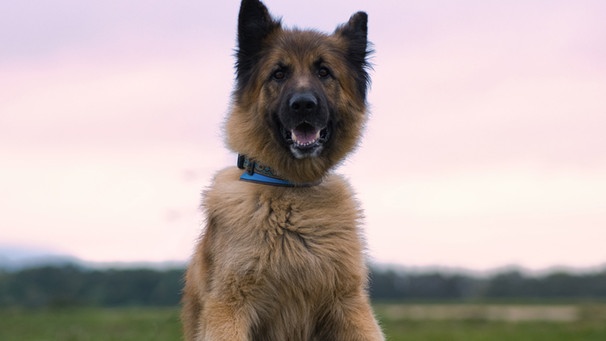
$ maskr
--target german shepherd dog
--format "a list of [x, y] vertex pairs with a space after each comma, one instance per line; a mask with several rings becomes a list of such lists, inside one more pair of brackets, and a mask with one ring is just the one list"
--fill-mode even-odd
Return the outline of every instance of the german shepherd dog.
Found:
[[367, 14], [359, 11], [330, 35], [311, 30], [285, 29], [259, 0], [243, 0], [239, 11], [236, 79], [231, 108], [225, 126], [228, 147], [239, 154], [238, 166], [221, 170], [204, 194], [202, 206], [206, 215], [206, 225], [185, 276], [182, 318], [186, 341], [231, 341], [384, 340], [383, 335], [373, 314], [367, 292], [367, 270], [363, 253], [364, 247], [360, 231], [361, 211], [346, 180], [330, 172], [357, 144], [366, 120], [366, 94], [369, 83], [368, 67]]

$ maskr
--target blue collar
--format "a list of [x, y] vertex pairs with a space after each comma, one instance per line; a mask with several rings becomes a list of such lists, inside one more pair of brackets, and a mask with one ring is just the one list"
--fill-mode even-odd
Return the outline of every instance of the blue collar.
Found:
[[261, 184], [285, 187], [310, 187], [319, 184], [320, 181], [313, 183], [294, 183], [278, 177], [270, 167], [260, 164], [244, 155], [240, 154], [238, 156], [238, 168], [246, 170], [241, 176], [239, 180]]

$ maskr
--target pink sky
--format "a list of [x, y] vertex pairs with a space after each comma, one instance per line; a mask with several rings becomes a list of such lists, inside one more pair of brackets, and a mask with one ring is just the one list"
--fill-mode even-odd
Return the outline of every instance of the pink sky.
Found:
[[[606, 48], [606, 1], [518, 1], [498, 2], [323, 1], [291, 2], [266, 0], [271, 11], [282, 16], [285, 24], [331, 31], [358, 9], [368, 11], [370, 36], [375, 45], [373, 83], [369, 98], [373, 112], [361, 147], [337, 170], [350, 178], [366, 213], [366, 231], [370, 257], [375, 261], [417, 266], [431, 265], [485, 269], [514, 264], [537, 270], [556, 265], [586, 267], [606, 264]], [[204, 220], [198, 209], [200, 194], [216, 170], [233, 164], [236, 156], [224, 149], [220, 127], [228, 106], [233, 77], [233, 54], [238, 3], [135, 1], [117, 4], [60, 0], [50, 5], [43, 1], [0, 3], [0, 193], [0, 244], [41, 248], [94, 261], [142, 261], [187, 260]]]

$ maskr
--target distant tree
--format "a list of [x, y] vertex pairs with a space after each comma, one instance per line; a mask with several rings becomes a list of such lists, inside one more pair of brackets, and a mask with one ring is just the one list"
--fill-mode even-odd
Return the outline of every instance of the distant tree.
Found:
[[370, 288], [371, 298], [379, 300], [391, 300], [396, 299], [401, 300], [434, 299], [436, 300], [469, 298], [477, 294], [478, 281], [470, 277], [463, 275], [448, 275], [435, 272], [429, 273], [417, 273], [397, 272], [393, 270], [373, 270], [371, 273], [371, 284]]
[[[179, 302], [182, 285], [183, 268], [163, 271], [148, 269], [123, 269], [91, 270], [75, 265], [46, 266], [15, 271], [0, 271], [0, 307], [12, 306], [33, 307], [50, 307], [80, 305], [95, 306], [176, 306]], [[525, 298], [598, 298], [606, 299], [606, 271], [581, 274], [556, 272], [541, 276], [530, 276], [518, 271], [509, 271], [496, 274], [488, 278], [481, 278], [460, 274], [433, 272], [411, 272], [392, 269], [383, 270], [372, 268], [370, 276], [370, 292], [372, 300], [462, 300], [488, 298], [502, 298], [506, 299]]]
[[526, 297], [534, 295], [531, 284], [529, 279], [524, 277], [524, 276], [520, 271], [514, 270], [498, 274], [489, 279], [484, 293], [486, 297], [493, 298], [518, 297]]
[[179, 301], [183, 270], [175, 270], [161, 271], [146, 269], [112, 270], [88, 270], [72, 265], [67, 266], [31, 268], [12, 273], [8, 272], [0, 272], [0, 303], [4, 306], [16, 306], [35, 307], [84, 305], [105, 306], [123, 306], [127, 305], [148, 306], [175, 306]]
[[83, 281], [81, 270], [75, 266], [70, 265], [62, 267], [46, 267], [27, 269], [7, 276], [3, 285], [4, 291], [4, 299], [9, 305], [16, 304], [33, 307], [48, 306], [74, 305], [79, 303], [79, 294]]

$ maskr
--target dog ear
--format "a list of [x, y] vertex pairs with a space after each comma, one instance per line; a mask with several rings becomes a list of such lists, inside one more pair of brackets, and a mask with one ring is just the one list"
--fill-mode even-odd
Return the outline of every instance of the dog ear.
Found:
[[349, 57], [352, 57], [361, 64], [365, 62], [367, 51], [367, 25], [368, 17], [365, 12], [358, 12], [351, 16], [351, 17], [347, 23], [339, 26], [335, 32], [348, 42], [348, 51]]
[[368, 15], [364, 12], [360, 11], [352, 15], [348, 22], [338, 27], [334, 34], [345, 40], [347, 45], [347, 52], [348, 60], [355, 69], [357, 77], [358, 89], [361, 96], [365, 97], [367, 88], [370, 82], [370, 78], [366, 70], [371, 67], [366, 58], [372, 53], [372, 50], [368, 49], [369, 45], [367, 38], [368, 29], [367, 25], [368, 19]]
[[242, 0], [240, 10], [238, 24], [238, 38], [237, 61], [236, 67], [238, 80], [242, 80], [248, 72], [249, 73], [258, 57], [258, 53], [262, 50], [264, 40], [275, 30], [281, 27], [280, 20], [274, 20], [266, 7], [263, 3], [257, 0]]

